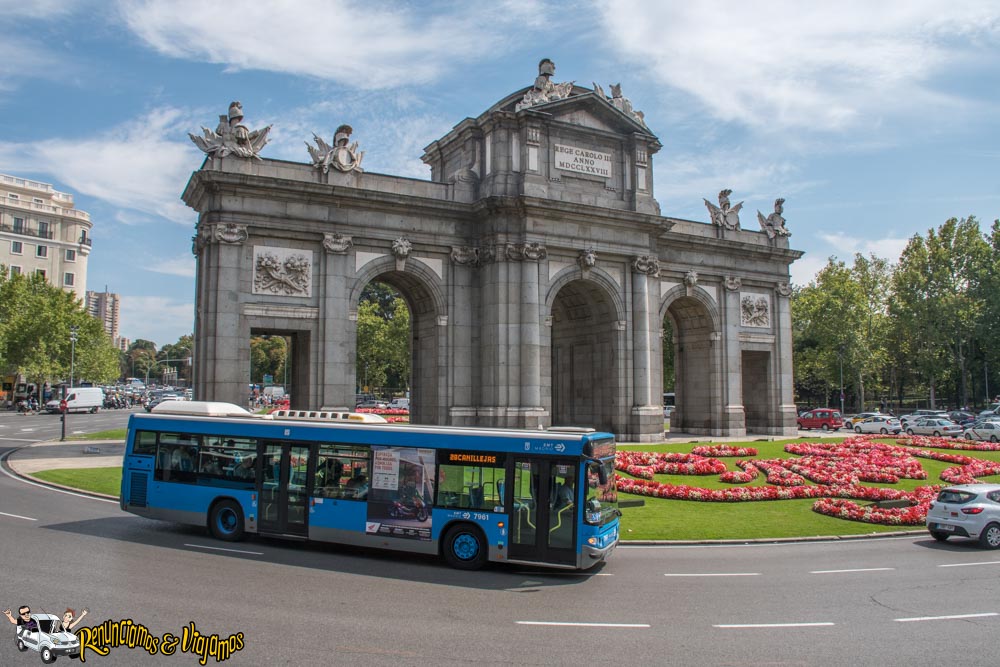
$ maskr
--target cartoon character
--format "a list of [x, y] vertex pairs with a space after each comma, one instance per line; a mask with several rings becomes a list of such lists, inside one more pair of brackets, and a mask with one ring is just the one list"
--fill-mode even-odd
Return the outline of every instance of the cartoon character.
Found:
[[79, 617], [75, 617], [75, 612], [72, 608], [67, 608], [64, 613], [61, 621], [57, 621], [53, 626], [53, 632], [57, 632], [61, 631], [72, 632], [75, 628], [89, 612], [89, 609], [85, 608], [82, 611]]
[[19, 636], [22, 630], [33, 631], [37, 630], [37, 621], [31, 617], [31, 611], [29, 605], [22, 605], [19, 608], [17, 619], [12, 615], [10, 607], [6, 609], [2, 612], [8, 619], [10, 623], [18, 625], [17, 630]]
[[18, 618], [14, 618], [9, 608], [3, 612], [11, 623], [17, 625], [17, 649], [23, 652], [30, 649], [39, 653], [43, 663], [50, 664], [59, 656], [79, 657], [80, 642], [70, 630], [87, 612], [86, 609], [74, 623], [72, 609], [67, 609], [62, 619], [54, 615], [45, 613], [33, 614], [27, 604], [19, 607]]

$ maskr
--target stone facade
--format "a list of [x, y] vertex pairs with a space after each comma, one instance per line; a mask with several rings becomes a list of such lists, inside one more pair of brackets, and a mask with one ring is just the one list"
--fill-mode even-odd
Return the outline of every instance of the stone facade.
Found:
[[[293, 336], [293, 406], [305, 409], [350, 408], [355, 395], [356, 315], [362, 289], [373, 279], [390, 284], [404, 296], [412, 312], [412, 422], [506, 427], [591, 426], [633, 442], [662, 438], [662, 345], [674, 347], [677, 403], [672, 428], [713, 435], [794, 434], [788, 267], [802, 253], [789, 249], [787, 237], [661, 216], [653, 190], [653, 157], [662, 146], [627, 99], [575, 86], [556, 88], [541, 76], [534, 86], [513, 93], [475, 119], [468, 118], [424, 150], [432, 180], [422, 181], [361, 171], [323, 168], [315, 159], [301, 163], [211, 154], [186, 186], [184, 201], [200, 213], [193, 249], [197, 257], [195, 384], [198, 398], [242, 402], [248, 381], [250, 335], [267, 333]], [[767, 314], [746, 321], [743, 304], [747, 297]], [[662, 340], [665, 317], [672, 323], [673, 340]]]

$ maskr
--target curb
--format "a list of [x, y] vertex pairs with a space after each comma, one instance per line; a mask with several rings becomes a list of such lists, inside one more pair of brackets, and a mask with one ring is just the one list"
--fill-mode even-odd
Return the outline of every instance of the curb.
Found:
[[[25, 473], [22, 473], [12, 466], [9, 460], [10, 456], [21, 450], [39, 443], [34, 443], [13, 449], [5, 453], [0, 459], [0, 468], [16, 478], [23, 480], [42, 486], [62, 491], [70, 491], [82, 495], [105, 500], [110, 500], [119, 501], [121, 496], [114, 496], [68, 486], [44, 480]], [[89, 441], [73, 441], [82, 443]], [[51, 441], [43, 441], [43, 443]]]

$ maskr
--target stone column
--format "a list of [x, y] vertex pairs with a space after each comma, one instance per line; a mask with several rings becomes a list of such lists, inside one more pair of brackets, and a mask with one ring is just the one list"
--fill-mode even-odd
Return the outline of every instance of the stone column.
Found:
[[793, 436], [797, 434], [797, 411], [794, 402], [794, 388], [792, 329], [790, 299], [792, 292], [791, 286], [785, 281], [776, 285], [775, 310], [775, 332], [776, 336], [773, 368], [774, 378], [774, 398], [775, 402], [774, 421], [770, 429], [773, 434]]
[[350, 321], [349, 280], [354, 274], [353, 240], [351, 236], [338, 233], [325, 233], [322, 243], [324, 254], [322, 265], [322, 287], [319, 328], [320, 370], [318, 380], [320, 387], [318, 404], [322, 410], [349, 410], [354, 408], [355, 368], [351, 340], [356, 334], [356, 328], [345, 325]]
[[546, 251], [544, 247], [533, 244], [525, 247], [524, 260], [521, 264], [520, 305], [520, 336], [521, 358], [520, 376], [521, 394], [520, 406], [524, 409], [541, 407], [540, 331], [539, 292], [539, 262], [546, 257]]
[[720, 352], [720, 360], [722, 411], [720, 429], [722, 434], [735, 437], [745, 435], [746, 431], [745, 415], [742, 392], [742, 371], [741, 348], [739, 336], [741, 318], [740, 311], [740, 289], [742, 285], [741, 277], [727, 276], [724, 281], [723, 302], [720, 309], [722, 333], [722, 348]]
[[652, 350], [650, 325], [649, 278], [659, 276], [659, 260], [650, 256], [639, 256], [632, 260], [632, 311], [631, 315], [632, 335], [630, 350], [632, 373], [632, 402], [627, 439], [644, 443], [661, 439], [663, 434], [663, 415], [658, 400], [656, 406], [651, 403], [651, 382], [653, 375], [651, 369]]
[[[239, 295], [244, 292], [240, 284], [242, 257], [245, 249], [243, 244], [248, 238], [247, 225], [227, 223], [208, 226], [198, 237], [204, 239], [206, 245], [203, 251], [202, 266], [210, 271], [213, 265], [216, 283], [211, 290], [219, 297], [207, 304], [200, 314], [201, 330], [204, 340], [200, 346], [202, 358], [194, 361], [199, 366], [200, 400], [229, 402], [244, 406], [247, 396], [249, 353], [249, 331], [243, 332]], [[247, 364], [241, 363], [245, 356]]]

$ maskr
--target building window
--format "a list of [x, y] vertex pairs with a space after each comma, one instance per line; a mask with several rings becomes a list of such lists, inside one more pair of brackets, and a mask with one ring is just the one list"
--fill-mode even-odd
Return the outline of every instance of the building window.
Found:
[[11, 241], [11, 251], [10, 249], [11, 254], [21, 255], [23, 252], [23, 246], [22, 242], [18, 241]]
[[48, 256], [47, 250], [47, 246], [41, 245], [36, 246], [36, 257], [43, 258]]
[[44, 204], [44, 200], [43, 200], [39, 198], [33, 198], [33, 202], [37, 204]]
[[20, 199], [18, 198], [20, 197], [16, 194], [12, 193], [8, 193], [8, 195], [9, 199], [16, 200]]
[[10, 268], [10, 274], [13, 275], [20, 275], [22, 272], [22, 268], [19, 266], [15, 265], [11, 265]]
[[75, 275], [72, 273], [64, 273], [64, 286], [70, 287], [74, 286]]
[[24, 233], [24, 218], [13, 217], [13, 231], [16, 233]]
[[44, 221], [38, 221], [38, 236], [44, 238], [49, 237], [49, 223]]
[[67, 249], [65, 252], [65, 261], [70, 262], [75, 262], [76, 258], [76, 251], [72, 249]]
[[46, 270], [42, 269], [36, 269], [35, 273], [43, 278], [43, 279], [46, 278]]

